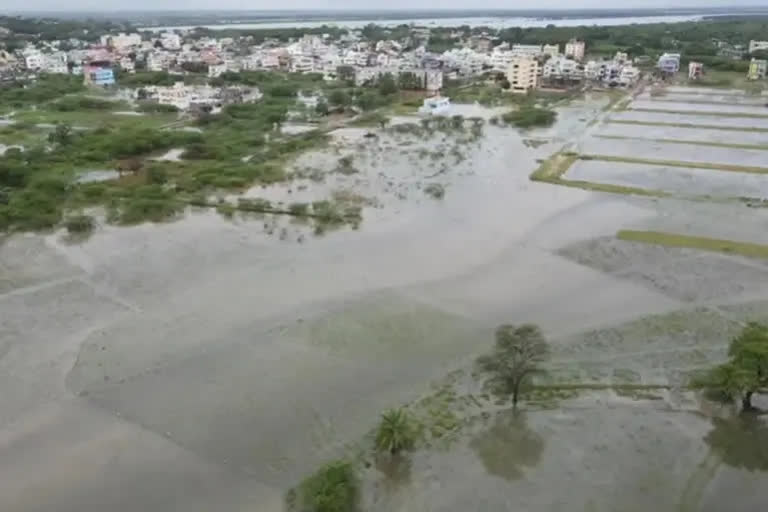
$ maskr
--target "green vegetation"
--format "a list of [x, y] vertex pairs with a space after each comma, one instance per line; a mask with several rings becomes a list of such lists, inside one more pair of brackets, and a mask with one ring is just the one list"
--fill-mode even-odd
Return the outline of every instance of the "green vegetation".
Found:
[[376, 450], [383, 452], [387, 452], [393, 455], [412, 449], [414, 446], [418, 436], [418, 432], [411, 417], [407, 410], [402, 408], [398, 409], [392, 409], [387, 411], [381, 415], [381, 420], [376, 432], [375, 441]]
[[542, 126], [549, 126], [553, 124], [557, 117], [557, 112], [543, 108], [539, 108], [532, 106], [524, 106], [519, 109], [504, 114], [500, 117], [505, 123], [514, 125], [520, 128], [528, 128]]
[[750, 243], [686, 235], [652, 231], [621, 230], [617, 234], [617, 238], [623, 240], [672, 247], [686, 248], [725, 253], [756, 258], [768, 258], [768, 245]]
[[751, 322], [731, 341], [728, 352], [729, 360], [713, 369], [702, 379], [696, 383], [701, 386], [717, 393], [728, 400], [739, 400], [744, 411], [754, 408], [751, 401], [754, 394], [763, 392], [768, 389], [768, 326], [759, 323]]
[[438, 183], [430, 183], [424, 187], [424, 193], [433, 198], [434, 199], [442, 199], [445, 195], [445, 187]]
[[291, 512], [357, 512], [359, 508], [360, 494], [358, 477], [352, 464], [344, 460], [337, 460], [323, 466], [287, 494], [286, 501], [287, 509]]
[[76, 93], [84, 91], [84, 87], [81, 77], [70, 75], [48, 75], [42, 74], [37, 80], [30, 82], [23, 82], [19, 81], [0, 87], [0, 106], [4, 109], [15, 109], [59, 99], [68, 94]]
[[648, 126], [657, 126], [674, 127], [687, 128], [710, 129], [728, 131], [742, 131], [768, 133], [768, 128], [736, 127], [716, 125], [703, 125], [687, 123], [677, 123], [655, 122], [645, 121], [623, 120], [606, 119], [605, 123], [626, 124]]
[[516, 326], [509, 324], [505, 324], [498, 327], [495, 332], [495, 346], [492, 354], [478, 358], [478, 363], [481, 369], [491, 374], [490, 383], [498, 393], [511, 394], [513, 406], [516, 406], [520, 395], [521, 387], [532, 374], [541, 371], [539, 365], [549, 357], [549, 347], [543, 335], [537, 326], [530, 324]]
[[70, 234], [77, 234], [90, 233], [95, 227], [95, 222], [93, 218], [87, 215], [80, 214], [67, 217], [65, 220], [64, 225], [67, 230]]

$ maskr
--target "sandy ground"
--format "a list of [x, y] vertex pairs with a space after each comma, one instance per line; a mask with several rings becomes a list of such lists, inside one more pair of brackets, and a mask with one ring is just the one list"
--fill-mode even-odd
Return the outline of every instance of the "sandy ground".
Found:
[[[378, 200], [365, 208], [363, 226], [313, 237], [306, 227], [290, 225], [292, 237], [268, 236], [264, 221], [244, 218], [228, 221], [212, 213], [190, 212], [181, 222], [125, 228], [101, 227], [90, 240], [71, 246], [59, 234], [15, 236], [0, 244], [0, 483], [0, 511], [53, 511], [280, 510], [284, 490], [369, 430], [381, 410], [419, 397], [431, 382], [490, 348], [492, 329], [500, 322], [538, 321], [557, 345], [561, 364], [578, 355], [581, 371], [598, 378], [603, 370], [583, 366], [596, 349], [589, 334], [641, 317], [723, 302], [734, 306], [733, 318], [751, 314], [743, 302], [766, 299], [765, 267], [729, 256], [691, 266], [693, 255], [643, 253], [609, 239], [618, 229], [687, 223], [725, 238], [747, 209], [736, 205], [701, 205], [690, 216], [687, 202], [630, 199], [529, 182], [528, 176], [538, 163], [579, 132], [601, 105], [589, 101], [564, 113], [556, 127], [524, 133], [487, 126], [482, 142], [462, 146], [462, 162], [449, 154], [424, 157], [403, 138], [360, 142], [354, 132], [346, 133], [358, 173], [341, 177], [328, 171], [344, 153], [326, 153], [300, 165], [326, 166], [322, 183], [328, 192], [345, 186]], [[558, 413], [535, 412], [527, 420], [544, 439], [535, 472], [512, 484], [465, 454], [489, 445], [481, 439], [414, 468], [417, 492], [387, 493], [385, 510], [464, 510], [485, 503], [489, 509], [565, 510], [569, 480], [581, 479], [575, 501], [587, 510], [610, 510], [643, 499], [660, 487], [649, 505], [663, 511], [685, 491], [688, 475], [707, 454], [701, 440], [709, 424], [695, 415], [626, 400], [607, 409], [588, 396]], [[432, 179], [447, 186], [443, 200], [427, 199], [419, 187]], [[270, 198], [290, 202], [298, 187], [262, 190]], [[649, 364], [649, 380], [684, 367]], [[722, 337], [707, 353], [707, 360], [722, 358]], [[648, 360], [637, 354], [620, 368], [640, 368]], [[748, 235], [765, 221], [760, 217], [738, 227]], [[551, 142], [534, 148], [525, 140], [544, 137]], [[716, 471], [718, 485], [736, 485]], [[307, 234], [301, 245], [294, 236]]]

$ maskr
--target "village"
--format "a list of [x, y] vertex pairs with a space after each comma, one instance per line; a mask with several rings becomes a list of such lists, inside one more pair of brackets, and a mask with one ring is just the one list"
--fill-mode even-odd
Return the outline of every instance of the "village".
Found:
[[[508, 44], [486, 34], [473, 35], [463, 40], [461, 46], [438, 53], [427, 51], [430, 29], [412, 27], [407, 38], [367, 41], [359, 30], [345, 33], [308, 34], [282, 42], [275, 37], [256, 43], [252, 36], [214, 37], [191, 30], [179, 30], [156, 33], [144, 31], [103, 35], [96, 44], [77, 39], [46, 41], [37, 41], [13, 52], [0, 51], [0, 76], [7, 80], [34, 78], [38, 73], [81, 75], [85, 83], [94, 87], [113, 88], [121, 86], [121, 77], [137, 73], [166, 73], [179, 79], [177, 83], [133, 89], [127, 96], [187, 110], [221, 103], [222, 90], [206, 83], [184, 84], [184, 76], [194, 75], [215, 79], [225, 74], [246, 71], [277, 71], [322, 75], [324, 81], [346, 80], [358, 86], [374, 84], [382, 75], [390, 75], [412, 89], [426, 91], [428, 96], [439, 95], [447, 80], [470, 80], [483, 76], [501, 77], [503, 87], [513, 93], [527, 93], [538, 88], [626, 88], [636, 83], [644, 71], [667, 77], [677, 74], [681, 66], [681, 53], [666, 52], [653, 60], [647, 55], [630, 55], [625, 51], [617, 51], [613, 57], [591, 57], [584, 41], [573, 39], [564, 44]], [[747, 49], [724, 44], [722, 52], [736, 59], [768, 48], [768, 41], [752, 41]], [[751, 58], [748, 74], [750, 80], [764, 79], [768, 68], [764, 59]], [[706, 72], [704, 64], [691, 60], [688, 64], [688, 79], [699, 79]], [[237, 96], [241, 101], [254, 101], [261, 97], [257, 88]]]

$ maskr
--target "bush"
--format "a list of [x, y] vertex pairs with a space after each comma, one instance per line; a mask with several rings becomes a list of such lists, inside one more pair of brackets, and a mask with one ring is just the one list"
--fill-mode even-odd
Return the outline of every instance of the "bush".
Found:
[[147, 113], [176, 113], [180, 111], [175, 105], [162, 104], [154, 102], [148, 101], [139, 101], [137, 107], [137, 111]]
[[356, 512], [359, 508], [359, 483], [352, 464], [344, 460], [338, 460], [326, 464], [305, 480], [294, 490], [288, 493], [286, 500], [288, 510], [292, 512]]
[[436, 183], [429, 183], [424, 189], [424, 193], [435, 199], [441, 199], [445, 196], [445, 191], [444, 187], [440, 184]]
[[64, 220], [64, 225], [70, 234], [80, 234], [89, 233], [95, 228], [95, 222], [93, 218], [87, 215], [81, 215], [70, 216]]
[[52, 109], [61, 112], [71, 112], [83, 110], [92, 110], [107, 111], [121, 105], [121, 103], [105, 100], [90, 97], [78, 96], [68, 96], [60, 99], [52, 104]]
[[529, 106], [524, 106], [519, 109], [503, 114], [502, 119], [505, 123], [514, 125], [520, 128], [526, 128], [538, 126], [549, 126], [553, 124], [557, 117], [557, 113], [551, 110]]

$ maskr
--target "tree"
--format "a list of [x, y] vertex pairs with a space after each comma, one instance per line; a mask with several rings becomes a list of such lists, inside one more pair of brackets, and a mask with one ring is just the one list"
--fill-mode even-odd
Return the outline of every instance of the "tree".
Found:
[[351, 83], [354, 83], [355, 77], [355, 67], [347, 65], [337, 66], [337, 76], [340, 81]]
[[532, 374], [540, 370], [538, 365], [549, 357], [549, 346], [537, 325], [527, 324], [516, 326], [509, 324], [505, 324], [498, 327], [495, 332], [495, 346], [493, 352], [489, 355], [481, 357], [478, 361], [482, 369], [493, 374], [492, 378], [499, 390], [512, 395], [513, 406], [517, 405], [522, 384]]
[[328, 115], [329, 111], [329, 109], [328, 104], [324, 101], [320, 101], [316, 104], [315, 108], [315, 112], [319, 115], [324, 116]]
[[328, 103], [333, 106], [340, 107], [345, 107], [351, 105], [351, 98], [347, 93], [342, 90], [337, 89], [337, 90], [332, 91], [328, 97]]
[[379, 77], [378, 84], [378, 89], [380, 94], [385, 96], [393, 94], [397, 92], [398, 88], [394, 78], [391, 73], [385, 73]]
[[376, 434], [375, 443], [377, 450], [382, 451], [387, 451], [394, 456], [404, 450], [409, 450], [414, 446], [417, 436], [417, 432], [407, 411], [402, 409], [392, 409], [382, 414], [380, 423]]
[[742, 409], [746, 411], [753, 408], [751, 401], [753, 395], [768, 388], [768, 326], [755, 322], [751, 322], [731, 341], [728, 353], [729, 361], [713, 369], [700, 384], [704, 387], [721, 393], [726, 398], [732, 400], [737, 399], [741, 401]]
[[48, 138], [50, 143], [57, 143], [61, 145], [65, 145], [69, 144], [72, 140], [72, 128], [69, 124], [63, 123], [61, 124], [57, 124], [53, 132], [49, 134]]

